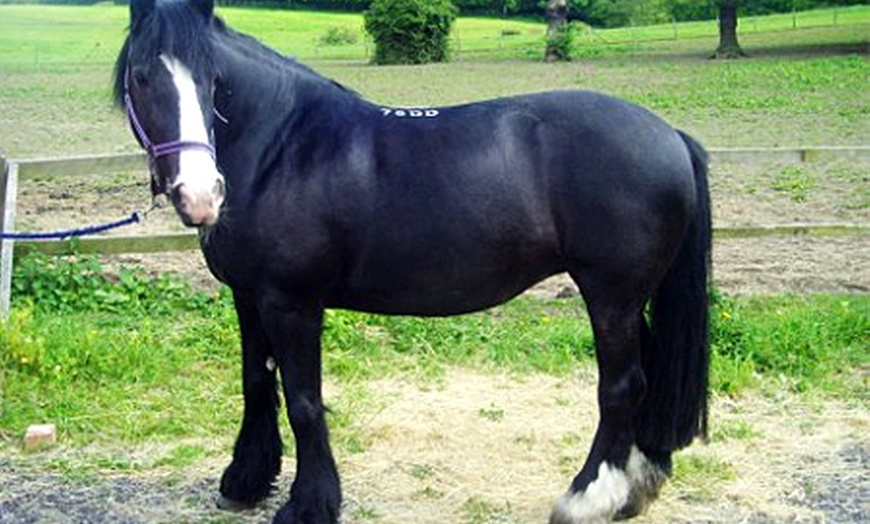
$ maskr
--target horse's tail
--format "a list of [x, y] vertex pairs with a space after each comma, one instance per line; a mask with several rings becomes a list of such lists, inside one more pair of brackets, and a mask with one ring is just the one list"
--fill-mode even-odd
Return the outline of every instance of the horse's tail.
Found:
[[708, 155], [699, 143], [683, 132], [679, 132], [690, 154], [693, 167], [697, 202], [695, 216], [690, 224], [675, 260], [650, 301], [650, 326], [642, 325], [643, 337], [642, 365], [647, 381], [647, 391], [636, 420], [637, 443], [644, 451], [669, 455], [672, 451], [689, 445], [696, 436], [707, 437], [707, 412], [709, 356], [708, 291], [712, 231], [707, 173]]

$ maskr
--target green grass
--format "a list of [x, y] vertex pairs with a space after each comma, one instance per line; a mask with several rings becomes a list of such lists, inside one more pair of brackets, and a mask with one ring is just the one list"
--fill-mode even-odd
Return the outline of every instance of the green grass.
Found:
[[[88, 7], [0, 5], [0, 62], [3, 68], [72, 67], [113, 61], [122, 42], [128, 21], [127, 7], [102, 4]], [[279, 51], [304, 59], [342, 59], [365, 60], [371, 53], [372, 44], [363, 29], [362, 16], [357, 14], [255, 9], [219, 8], [217, 13], [234, 29], [251, 34]], [[488, 52], [497, 53], [510, 49], [523, 54], [526, 47], [540, 47], [545, 31], [544, 24], [536, 22], [479, 18], [463, 18], [458, 21], [452, 36], [455, 52]], [[356, 44], [340, 45], [325, 45], [322, 38], [337, 28], [357, 36]]]
[[700, 504], [714, 502], [719, 495], [719, 489], [722, 484], [735, 480], [737, 476], [734, 465], [713, 457], [704, 456], [700, 454], [679, 454], [674, 457], [672, 484], [679, 493], [680, 497]]
[[0, 70], [4, 71], [51, 67], [73, 67], [96, 63], [110, 63], [117, 54], [128, 22], [128, 12], [126, 8], [104, 6], [82, 7], [54, 6], [19, 6], [1, 5], [0, 13]]
[[796, 202], [805, 202], [810, 192], [816, 185], [816, 181], [812, 174], [801, 166], [787, 166], [780, 169], [772, 184], [772, 190], [786, 194], [792, 200]]
[[712, 430], [711, 442], [738, 441], [749, 441], [760, 438], [764, 435], [748, 423], [743, 421], [727, 421], [714, 422]]
[[462, 524], [494, 524], [519, 523], [519, 519], [513, 515], [513, 511], [509, 502], [495, 504], [474, 496], [465, 500], [461, 506], [462, 516]]
[[869, 401], [862, 374], [869, 361], [866, 349], [870, 346], [870, 298], [864, 295], [846, 296], [806, 295], [733, 298], [719, 295], [716, 299], [712, 317], [712, 333], [715, 351], [713, 362], [713, 389], [723, 393], [737, 392], [758, 382], [758, 376], [779, 378], [783, 385], [795, 392], [826, 391], [850, 396], [862, 402]]
[[[240, 417], [241, 395], [238, 334], [232, 304], [226, 292], [211, 296], [177, 288], [137, 273], [135, 286], [96, 276], [91, 261], [74, 261], [68, 275], [77, 268], [109, 293], [129, 296], [134, 308], [100, 307], [84, 294], [17, 294], [12, 316], [0, 329], [0, 442], [17, 437], [34, 421], [50, 420], [59, 425], [62, 441], [80, 445], [92, 442], [136, 443], [191, 438], [207, 439], [234, 434]], [[379, 316], [330, 310], [324, 334], [324, 363], [326, 376], [345, 385], [332, 419], [337, 445], [349, 453], [364, 451], [376, 436], [367, 434], [353, 417], [359, 403], [372, 402], [365, 390], [368, 379], [395, 375], [421, 381], [438, 381], [446, 369], [454, 366], [521, 374], [537, 371], [566, 376], [591, 359], [591, 332], [576, 300], [541, 300], [522, 298], [495, 309], [472, 315], [439, 319]], [[870, 343], [870, 295], [736, 298], [717, 295], [713, 312], [713, 392], [732, 395], [759, 389], [768, 380], [797, 392], [838, 396], [864, 402], [868, 400], [861, 376]], [[188, 462], [209, 451], [195, 448], [170, 451], [162, 460], [170, 464]], [[505, 413], [494, 404], [479, 410], [482, 423], [498, 423]], [[722, 429], [724, 436], [750, 436], [744, 427]], [[174, 307], [166, 308], [160, 289], [172, 289]], [[41, 279], [30, 262], [31, 279]], [[45, 275], [55, 275], [56, 269], [48, 266]], [[74, 288], [76, 278], [62, 280]]]
[[[326, 341], [330, 350], [326, 362], [327, 370], [346, 378], [369, 378], [397, 371], [423, 377], [438, 376], [444, 365], [456, 363], [477, 368], [499, 368], [522, 372], [535, 371], [562, 374], [570, 371], [578, 359], [592, 356], [592, 336], [577, 303], [570, 301], [554, 301], [544, 305], [534, 300], [520, 299], [491, 312], [447, 318], [424, 318], [397, 316], [376, 316], [344, 311], [330, 311], [327, 316]], [[383, 354], [385, 346], [391, 350]]]

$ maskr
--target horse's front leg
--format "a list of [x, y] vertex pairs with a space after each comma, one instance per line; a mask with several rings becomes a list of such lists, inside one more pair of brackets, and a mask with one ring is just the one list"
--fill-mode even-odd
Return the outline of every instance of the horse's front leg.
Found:
[[263, 327], [259, 313], [253, 301], [242, 294], [236, 293], [234, 299], [241, 332], [244, 405], [243, 423], [235, 445], [233, 460], [224, 473], [221, 482], [219, 506], [226, 509], [240, 509], [252, 506], [269, 495], [281, 467], [282, 445], [277, 418], [278, 397], [275, 368], [271, 347]]
[[290, 493], [290, 499], [275, 516], [274, 522], [282, 524], [331, 524], [337, 522], [341, 503], [340, 480], [330, 448], [321, 389], [321, 351], [320, 338], [323, 320], [323, 308], [318, 304], [306, 304], [285, 300], [281, 297], [270, 297], [263, 300], [260, 309], [281, 375], [289, 419], [295, 436], [297, 469]]
[[599, 524], [632, 517], [642, 512], [657, 495], [670, 470], [670, 455], [651, 456], [637, 446], [634, 422], [635, 413], [645, 393], [646, 383], [641, 360], [641, 348], [645, 328], [639, 307], [632, 308], [591, 302], [588, 305], [596, 338], [596, 350], [599, 367], [599, 386], [598, 397], [600, 413], [599, 425], [591, 449], [584, 466], [573, 481], [569, 490], [553, 509], [550, 524]]

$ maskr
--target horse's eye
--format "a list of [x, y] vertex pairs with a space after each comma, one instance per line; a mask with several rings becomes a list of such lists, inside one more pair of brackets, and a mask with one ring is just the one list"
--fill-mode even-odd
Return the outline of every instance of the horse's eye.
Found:
[[150, 76], [145, 68], [134, 68], [132, 72], [132, 77], [134, 84], [138, 87], [143, 88], [147, 88], [149, 85], [149, 78]]

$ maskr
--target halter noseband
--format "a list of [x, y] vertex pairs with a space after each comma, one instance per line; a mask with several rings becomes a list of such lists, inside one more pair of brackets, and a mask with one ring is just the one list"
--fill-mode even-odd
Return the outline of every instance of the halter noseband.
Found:
[[188, 150], [195, 150], [207, 152], [213, 159], [217, 159], [215, 149], [210, 143], [194, 141], [177, 140], [154, 144], [149, 138], [138, 118], [130, 95], [129, 84], [129, 80], [131, 73], [131, 69], [128, 62], [125, 73], [124, 80], [124, 102], [127, 114], [133, 129], [142, 146], [148, 154], [153, 168], [153, 164], [159, 157]]

